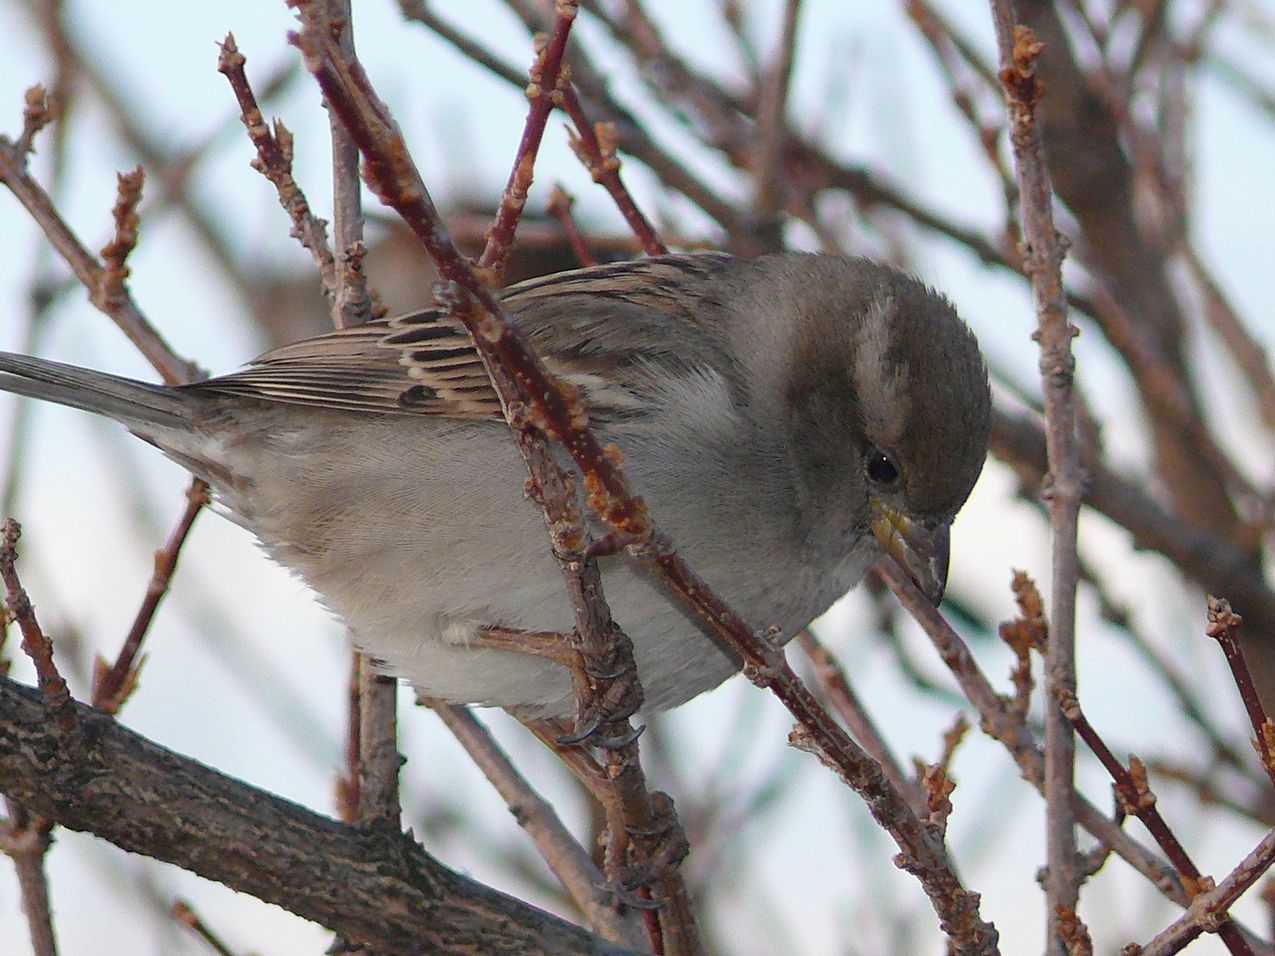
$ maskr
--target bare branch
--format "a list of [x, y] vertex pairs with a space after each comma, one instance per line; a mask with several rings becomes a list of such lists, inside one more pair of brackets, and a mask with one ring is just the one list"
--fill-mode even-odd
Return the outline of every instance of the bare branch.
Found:
[[529, 73], [530, 79], [526, 92], [530, 105], [523, 132], [495, 219], [489, 232], [487, 242], [478, 263], [479, 268], [491, 271], [498, 285], [533, 178], [535, 161], [550, 113], [562, 100], [561, 88], [566, 85], [567, 79], [562, 70], [563, 59], [570, 31], [578, 12], [578, 3], [564, 1], [556, 4], [556, 16], [553, 31], [538, 52]]
[[[0, 136], [0, 180], [13, 194], [43, 230], [50, 242], [71, 268], [84, 287], [91, 291], [102, 287], [103, 266], [84, 246], [61, 217], [49, 196], [27, 172], [25, 152], [6, 136]], [[179, 358], [143, 315], [127, 291], [123, 290], [117, 300], [93, 302], [110, 317], [169, 384], [193, 381], [203, 376], [198, 367]]]
[[397, 954], [473, 954], [472, 939], [481, 937], [485, 952], [511, 954], [618, 954], [627, 952], [541, 911], [460, 876], [429, 857], [409, 835], [377, 833], [349, 827], [219, 773], [150, 742], [89, 707], [74, 703], [75, 732], [61, 736], [47, 729], [47, 709], [36, 694], [5, 678], [0, 683], [0, 790], [30, 809], [71, 829], [91, 832], [126, 850], [171, 863], [319, 923], [365, 945]]
[[112, 714], [116, 713], [135, 689], [141, 663], [138, 659], [140, 648], [161, 602], [167, 593], [183, 546], [199, 513], [209, 502], [209, 486], [197, 477], [186, 491], [187, 505], [177, 524], [162, 548], [155, 552], [153, 571], [141, 606], [114, 663], [109, 665], [99, 656], [95, 661], [91, 700], [93, 706]]
[[[1052, 702], [1075, 690], [1075, 603], [1079, 572], [1076, 537], [1084, 481], [1076, 438], [1076, 414], [1072, 386], [1074, 366], [1070, 339], [1078, 332], [1069, 322], [1060, 268], [1067, 244], [1053, 227], [1052, 191], [1035, 107], [1043, 92], [1037, 82], [1036, 64], [1041, 48], [1030, 29], [1016, 24], [1010, 0], [991, 0], [1000, 61], [1000, 76], [1009, 104], [1011, 140], [1020, 195], [1024, 238], [1023, 263], [1032, 285], [1038, 317], [1049, 467], [1047, 490], [1052, 534], [1050, 628], [1045, 675], [1046, 697]], [[1074, 742], [1071, 727], [1055, 705], [1047, 707], [1045, 717], [1046, 743], [1045, 794], [1048, 811], [1047, 830], [1048, 868], [1045, 881], [1049, 921], [1048, 938], [1061, 940], [1060, 912], [1076, 910], [1080, 884], [1073, 808]]]
[[244, 70], [246, 59], [239, 51], [232, 34], [228, 34], [221, 45], [218, 70], [226, 76], [241, 108], [241, 118], [258, 153], [251, 165], [275, 186], [281, 204], [293, 222], [291, 234], [310, 252], [320, 273], [325, 296], [332, 300], [337, 297], [339, 278], [334, 257], [328, 243], [325, 221], [313, 215], [306, 197], [292, 175], [292, 135], [281, 122], [275, 121], [273, 133], [266, 124]]
[[430, 700], [427, 704], [442, 720], [503, 798], [514, 817], [535, 842], [545, 860], [586, 918], [591, 928], [605, 938], [639, 950], [649, 943], [640, 921], [622, 916], [609, 902], [604, 878], [582, 847], [571, 835], [551, 806], [531, 787], [485, 728], [467, 708]]

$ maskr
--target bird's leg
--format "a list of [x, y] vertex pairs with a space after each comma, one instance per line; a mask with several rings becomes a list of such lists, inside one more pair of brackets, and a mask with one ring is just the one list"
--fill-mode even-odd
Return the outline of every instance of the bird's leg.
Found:
[[[603, 868], [617, 904], [645, 910], [660, 906], [645, 889], [678, 865], [687, 852], [687, 842], [665, 794], [646, 794], [633, 744], [643, 728], [630, 726], [628, 720], [641, 704], [641, 692], [630, 643], [611, 634], [596, 642], [579, 641], [574, 634], [523, 631], [496, 627], [482, 627], [476, 631], [473, 645], [530, 654], [568, 668], [572, 676], [578, 711], [573, 724], [563, 720], [523, 719], [524, 724], [559, 755], [604, 810], [607, 821]], [[614, 628], [608, 620], [603, 627]]]
[[637, 710], [641, 702], [635, 666], [631, 658], [617, 653], [610, 641], [604, 654], [587, 656], [571, 635], [550, 631], [532, 631], [494, 626], [484, 626], [477, 629], [471, 646], [521, 653], [547, 660], [567, 668], [571, 674], [577, 702], [577, 716], [574, 727], [564, 733], [558, 742], [565, 745], [584, 744], [615, 750], [630, 743], [641, 733], [641, 728], [627, 728], [607, 735], [600, 732], [609, 725], [624, 723]]
[[580, 656], [569, 635], [554, 631], [535, 631], [489, 625], [477, 627], [471, 646], [522, 653], [541, 658], [574, 670], [580, 663]]

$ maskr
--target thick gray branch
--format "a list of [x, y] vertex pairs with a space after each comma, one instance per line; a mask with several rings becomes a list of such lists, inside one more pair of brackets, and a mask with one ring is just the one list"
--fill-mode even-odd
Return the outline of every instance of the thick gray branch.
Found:
[[627, 952], [527, 904], [455, 874], [429, 856], [409, 834], [385, 835], [348, 826], [262, 791], [152, 743], [102, 713], [77, 703], [75, 730], [59, 734], [36, 691], [0, 677], [0, 793], [68, 828], [93, 833], [124, 849], [166, 861], [314, 921], [377, 950], [402, 954], [622, 954]]

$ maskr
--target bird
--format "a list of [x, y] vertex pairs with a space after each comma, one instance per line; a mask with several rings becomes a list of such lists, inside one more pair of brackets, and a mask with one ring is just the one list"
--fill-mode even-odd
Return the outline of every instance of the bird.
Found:
[[[874, 562], [891, 556], [936, 605], [946, 589], [951, 522], [975, 485], [986, 458], [991, 402], [986, 367], [974, 335], [948, 300], [913, 276], [866, 258], [786, 251], [749, 260], [720, 253], [675, 254], [594, 266], [525, 281], [502, 292], [502, 307], [556, 376], [579, 390], [598, 438], [619, 445], [630, 483], [661, 530], [706, 582], [747, 621], [788, 640], [859, 583]], [[253, 533], [269, 555], [303, 579], [385, 673], [406, 679], [423, 698], [506, 708], [528, 719], [568, 717], [577, 706], [570, 673], [560, 661], [483, 640], [486, 633], [569, 633], [575, 621], [539, 507], [526, 500], [526, 470], [470, 335], [459, 319], [437, 307], [323, 334], [266, 352], [237, 372], [181, 386], [156, 385], [33, 357], [0, 352], [0, 389], [108, 416], [210, 484], [220, 511]], [[631, 555], [621, 550], [598, 559], [613, 619], [631, 636], [646, 713], [672, 708], [722, 683], [741, 663]]]

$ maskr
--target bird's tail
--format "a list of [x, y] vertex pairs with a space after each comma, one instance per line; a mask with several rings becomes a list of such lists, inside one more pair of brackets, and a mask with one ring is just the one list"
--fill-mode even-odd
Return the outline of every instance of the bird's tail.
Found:
[[150, 425], [165, 428], [189, 428], [191, 403], [174, 389], [24, 355], [0, 352], [0, 391], [6, 391], [104, 415], [119, 421], [131, 428]]

